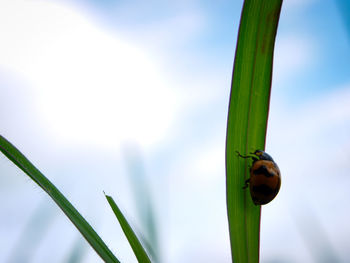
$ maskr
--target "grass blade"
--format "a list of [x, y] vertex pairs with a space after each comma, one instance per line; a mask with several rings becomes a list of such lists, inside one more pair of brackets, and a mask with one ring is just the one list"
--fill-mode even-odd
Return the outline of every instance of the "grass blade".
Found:
[[68, 254], [67, 255], [67, 259], [63, 262], [70, 263], [78, 263], [83, 262], [87, 247], [80, 235], [71, 248]]
[[150, 185], [146, 175], [142, 156], [139, 148], [135, 145], [128, 144], [124, 149], [123, 153], [127, 167], [128, 173], [134, 196], [138, 215], [142, 224], [141, 226], [142, 234], [138, 233], [138, 235], [144, 246], [146, 250], [150, 256], [153, 262], [161, 262], [160, 257], [160, 253], [156, 223], [156, 215], [152, 198], [149, 188]]
[[74, 207], [56, 187], [33, 165], [25, 156], [8, 141], [0, 135], [0, 151], [35, 182], [46, 192], [50, 195], [50, 196], [62, 210], [76, 227], [101, 258], [106, 262], [114, 263], [119, 261], [113, 254], [102, 240], [90, 225], [81, 215]]
[[21, 232], [19, 238], [13, 247], [6, 263], [27, 262], [32, 262], [32, 259], [35, 254], [48, 231], [56, 214], [54, 212], [52, 208], [52, 204], [49, 204], [45, 198], [34, 212], [30, 218]]
[[242, 189], [245, 179], [249, 177], [248, 161], [237, 157], [235, 151], [245, 154], [259, 149], [264, 150], [268, 114], [272, 72], [272, 68], [274, 44], [281, 7], [283, 0], [245, 0], [242, 13], [236, 50], [227, 127], [226, 148], [226, 173], [227, 195], [227, 205], [231, 247], [233, 262], [259, 262], [260, 206], [255, 206], [251, 200], [249, 192]]
[[138, 261], [139, 262], [144, 263], [151, 262], [145, 250], [142, 246], [136, 235], [129, 224], [117, 205], [111, 196], [105, 195], [107, 200], [111, 207], [121, 226], [123, 231], [127, 238], [131, 246]]

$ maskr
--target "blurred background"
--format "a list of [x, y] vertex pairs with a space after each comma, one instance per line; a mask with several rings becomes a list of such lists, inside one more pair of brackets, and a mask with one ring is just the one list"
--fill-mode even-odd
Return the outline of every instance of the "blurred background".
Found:
[[[0, 0], [0, 133], [18, 147], [71, 201], [92, 225], [122, 262], [137, 262], [103, 194], [103, 190], [114, 198], [133, 226], [151, 243], [160, 262], [231, 262], [225, 198], [225, 131], [235, 46], [243, 1], [152, 1], [74, 0], [66, 1]], [[262, 208], [261, 227], [261, 262], [350, 262], [349, 167], [350, 153], [350, 3], [345, 0], [285, 0], [282, 9], [275, 49], [274, 70], [266, 149], [279, 165], [282, 172], [282, 186], [278, 197], [270, 204]], [[100, 262], [99, 258], [48, 196], [5, 157], [0, 155], [0, 262]]]

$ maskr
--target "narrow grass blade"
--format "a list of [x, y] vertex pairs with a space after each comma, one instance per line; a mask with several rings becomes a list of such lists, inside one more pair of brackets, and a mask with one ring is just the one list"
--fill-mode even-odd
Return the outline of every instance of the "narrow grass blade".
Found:
[[140, 242], [129, 224], [117, 205], [111, 196], [105, 195], [107, 200], [111, 207], [121, 226], [123, 231], [127, 238], [131, 246], [138, 261], [139, 262], [144, 263], [151, 262], [145, 250], [142, 246]]
[[249, 191], [242, 189], [244, 182], [249, 176], [248, 160], [239, 158], [235, 151], [239, 151], [242, 155], [259, 149], [264, 150], [268, 115], [270, 91], [272, 75], [272, 68], [274, 44], [281, 7], [283, 0], [245, 0], [242, 13], [236, 50], [227, 127], [226, 150], [226, 173], [227, 195], [227, 205], [231, 247], [233, 262], [259, 262], [260, 206], [255, 206], [251, 200]]
[[149, 190], [149, 182], [147, 179], [142, 156], [140, 150], [138, 146], [129, 144], [124, 147], [123, 155], [128, 169], [128, 173], [133, 192], [133, 193], [138, 214], [142, 225], [141, 224], [142, 235], [136, 231], [146, 250], [150, 256], [153, 262], [161, 262], [160, 258], [160, 254], [157, 229], [156, 224], [156, 215], [152, 198], [151, 194]]
[[19, 238], [13, 247], [6, 263], [27, 262], [31, 262], [33, 257], [38, 249], [49, 229], [50, 225], [53, 221], [55, 214], [52, 208], [52, 204], [49, 204], [46, 199], [45, 199], [34, 212], [30, 218], [21, 232]]
[[337, 5], [340, 13], [348, 35], [348, 38], [350, 38], [350, 16], [349, 12], [350, 8], [350, 1], [338, 0], [336, 0]]
[[84, 258], [86, 253], [87, 248], [88, 248], [84, 242], [84, 240], [79, 236], [71, 248], [67, 256], [67, 259], [63, 262], [68, 263], [77, 263], [84, 262]]
[[74, 207], [56, 187], [33, 165], [25, 156], [8, 141], [0, 135], [0, 151], [18, 167], [25, 173], [34, 181], [46, 192], [50, 195], [50, 196], [62, 210], [76, 227], [84, 237], [104, 261], [114, 263], [119, 261], [113, 254], [102, 240], [94, 230], [89, 224]]

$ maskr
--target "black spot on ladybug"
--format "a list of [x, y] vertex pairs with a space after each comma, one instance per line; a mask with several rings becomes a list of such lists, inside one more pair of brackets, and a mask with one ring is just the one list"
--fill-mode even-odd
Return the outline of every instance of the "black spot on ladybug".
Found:
[[252, 189], [254, 192], [259, 193], [265, 195], [271, 195], [275, 193], [275, 190], [264, 184], [261, 185], [253, 186]]
[[257, 175], [262, 174], [266, 176], [267, 177], [272, 177], [275, 175], [272, 173], [270, 173], [265, 165], [261, 165], [258, 169], [253, 170], [253, 173]]

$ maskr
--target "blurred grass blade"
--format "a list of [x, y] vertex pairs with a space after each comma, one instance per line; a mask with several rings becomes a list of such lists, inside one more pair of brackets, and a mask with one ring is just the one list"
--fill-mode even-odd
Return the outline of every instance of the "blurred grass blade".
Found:
[[128, 171], [130, 181], [132, 188], [138, 215], [140, 219], [142, 226], [141, 224], [142, 235], [136, 231], [138, 234], [146, 250], [151, 257], [153, 262], [161, 262], [160, 255], [157, 229], [156, 224], [156, 215], [149, 187], [150, 182], [147, 178], [144, 166], [142, 155], [138, 145], [134, 144], [127, 144], [124, 148], [123, 154]]
[[140, 241], [141, 239], [141, 244], [143, 244], [143, 246], [150, 257], [151, 262], [160, 262], [159, 259], [158, 254], [158, 250], [156, 253], [154, 250], [154, 246], [144, 237], [140, 231], [136, 231], [138, 234]]
[[245, 0], [241, 17], [239, 32], [237, 43], [233, 74], [227, 127], [226, 148], [226, 173], [227, 195], [227, 205], [232, 256], [234, 262], [259, 262], [260, 206], [255, 206], [251, 200], [249, 191], [242, 189], [245, 179], [249, 178], [248, 159], [238, 158], [236, 151], [245, 154], [259, 149], [264, 150], [270, 95], [274, 44], [281, 7], [283, 0]]
[[151, 262], [145, 250], [142, 246], [140, 242], [129, 224], [117, 205], [111, 196], [105, 195], [107, 200], [111, 207], [121, 226], [123, 231], [127, 238], [131, 246], [138, 261], [142, 263]]
[[326, 263], [330, 262], [335, 263], [343, 262], [339, 257], [333, 243], [328, 234], [326, 230], [322, 224], [320, 219], [315, 212], [312, 207], [308, 202], [308, 198], [302, 198], [303, 202], [297, 206], [297, 210], [291, 211], [292, 219], [294, 219], [297, 230], [299, 230], [300, 235], [304, 240], [305, 248], [308, 250], [313, 262]]
[[7, 263], [27, 262], [32, 262], [32, 259], [36, 252], [39, 248], [53, 221], [55, 215], [57, 214], [53, 212], [52, 204], [47, 202], [47, 199], [45, 198], [34, 212], [30, 218], [21, 232], [19, 238], [13, 247], [12, 246], [11, 252], [8, 258]]
[[84, 237], [99, 255], [105, 262], [120, 262], [113, 254], [102, 240], [94, 230], [89, 224], [74, 207], [56, 187], [33, 165], [25, 156], [8, 141], [0, 135], [0, 151], [18, 167], [25, 173], [34, 181], [46, 192], [50, 195], [50, 196], [62, 210], [76, 227]]
[[86, 244], [80, 235], [71, 248], [67, 256], [67, 259], [63, 262], [68, 263], [77, 263], [84, 262], [84, 258], [86, 253], [87, 248]]
[[338, 0], [336, 0], [337, 5], [343, 21], [345, 26], [345, 28], [347, 32], [349, 40], [350, 40], [350, 16], [349, 12], [350, 8], [350, 1]]

